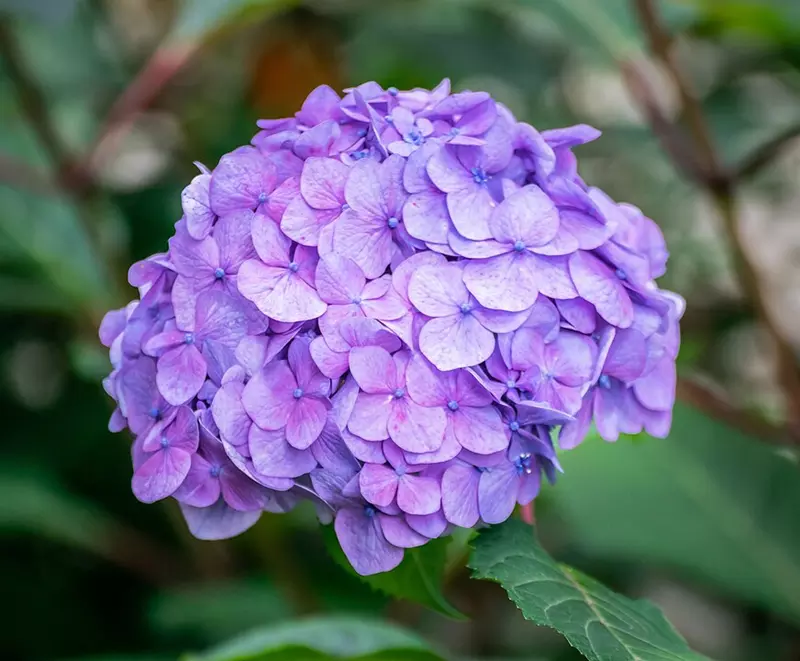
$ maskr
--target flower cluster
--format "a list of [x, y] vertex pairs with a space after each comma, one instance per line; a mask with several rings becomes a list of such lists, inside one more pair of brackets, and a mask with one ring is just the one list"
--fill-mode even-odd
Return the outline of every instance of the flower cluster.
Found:
[[658, 288], [653, 280], [664, 273], [667, 254], [659, 228], [635, 207], [617, 203], [580, 179], [572, 149], [598, 137], [597, 130], [584, 126], [538, 132], [484, 92], [450, 93], [448, 80], [433, 90], [401, 91], [369, 83], [347, 90], [343, 99], [326, 85], [314, 90], [294, 118], [262, 121], [252, 143], [223, 156], [213, 171], [203, 168], [181, 195], [183, 213], [167, 251], [133, 265], [128, 276], [140, 299], [106, 316], [99, 331], [114, 368], [104, 385], [117, 404], [109, 426], [134, 433], [132, 491], [143, 502], [175, 497], [196, 537], [219, 540], [251, 527], [263, 511], [283, 512], [303, 498], [314, 500], [323, 520], [332, 521], [345, 554], [361, 575], [391, 570], [405, 552], [460, 527], [499, 523], [538, 495], [542, 473], [552, 482], [559, 467], [551, 436], [565, 449], [579, 444], [593, 421], [605, 440], [644, 430], [659, 437], [669, 432], [682, 299]]

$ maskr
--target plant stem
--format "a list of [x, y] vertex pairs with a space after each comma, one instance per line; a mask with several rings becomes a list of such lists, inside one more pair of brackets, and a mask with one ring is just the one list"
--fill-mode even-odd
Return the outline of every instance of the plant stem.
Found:
[[[695, 182], [706, 190], [713, 200], [721, 217], [732, 250], [737, 273], [744, 294], [751, 303], [776, 348], [778, 363], [777, 377], [784, 395], [789, 426], [793, 429], [800, 428], [800, 375], [797, 370], [795, 351], [780, 332], [771, 317], [766, 305], [757, 271], [747, 254], [739, 230], [737, 215], [735, 184], [720, 163], [701, 104], [693, 94], [681, 70], [672, 54], [672, 40], [663, 26], [654, 0], [632, 0], [634, 9], [647, 36], [653, 53], [661, 62], [676, 86], [691, 135], [696, 159], [709, 176], [703, 178], [695, 177]], [[649, 102], [641, 97], [642, 89], [632, 90], [645, 108]]]

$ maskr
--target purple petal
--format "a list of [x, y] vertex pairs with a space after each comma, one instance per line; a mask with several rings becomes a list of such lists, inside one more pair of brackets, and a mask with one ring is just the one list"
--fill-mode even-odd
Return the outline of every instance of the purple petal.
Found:
[[368, 441], [381, 441], [389, 437], [388, 424], [392, 399], [392, 394], [370, 394], [362, 392], [358, 396], [355, 405], [348, 422], [348, 429], [354, 434]]
[[591, 339], [581, 334], [570, 331], [563, 331], [551, 344], [547, 345], [546, 354], [548, 368], [559, 382], [565, 385], [575, 387], [580, 386], [590, 380], [597, 357], [597, 349]]
[[389, 571], [399, 565], [403, 558], [403, 550], [389, 543], [380, 529], [374, 511], [370, 514], [364, 509], [345, 508], [339, 511], [336, 516], [334, 525], [338, 540], [346, 556], [357, 573], [363, 576]]
[[183, 449], [169, 447], [153, 453], [135, 472], [132, 479], [132, 490], [137, 499], [146, 503], [151, 503], [169, 496], [176, 491], [188, 474], [191, 463], [191, 454]]
[[387, 422], [388, 434], [397, 445], [404, 450], [415, 453], [432, 452], [439, 448], [442, 444], [447, 423], [446, 415], [443, 409], [422, 407], [406, 396], [400, 399], [393, 400]]
[[386, 220], [380, 218], [376, 219], [360, 215], [351, 209], [344, 212], [334, 225], [333, 244], [335, 251], [341, 255], [352, 259], [362, 270], [367, 278], [373, 279], [383, 274], [391, 260], [393, 249], [392, 234]]
[[349, 364], [353, 376], [362, 390], [366, 393], [391, 393], [399, 387], [397, 371], [392, 357], [385, 349], [375, 346], [353, 348], [350, 352]]
[[306, 396], [299, 399], [292, 408], [286, 424], [286, 438], [291, 445], [298, 449], [307, 449], [321, 434], [327, 420], [328, 408], [322, 400]]
[[405, 519], [407, 523], [413, 530], [429, 539], [434, 539], [443, 535], [446, 531], [448, 527], [448, 523], [441, 509], [434, 513], [429, 515], [406, 515]]
[[251, 228], [254, 215], [250, 210], [238, 210], [221, 217], [214, 228], [213, 237], [219, 248], [219, 261], [226, 274], [237, 273], [240, 263], [256, 255], [251, 236]]
[[312, 157], [305, 161], [300, 181], [300, 189], [304, 199], [312, 207], [316, 209], [339, 209], [344, 201], [344, 190], [346, 181], [350, 172], [349, 168], [340, 161], [332, 158], [322, 158]]
[[429, 316], [436, 317], [443, 317], [460, 311], [460, 306], [468, 302], [469, 296], [467, 289], [462, 281], [462, 271], [460, 267], [449, 263], [447, 264], [422, 266], [413, 273], [408, 283], [408, 295], [410, 300], [419, 311]]
[[445, 375], [428, 362], [421, 355], [415, 354], [409, 364], [406, 376], [406, 383], [409, 394], [416, 403], [428, 407], [441, 407], [446, 406], [451, 397], [444, 379]]
[[286, 425], [291, 409], [295, 402], [293, 392], [297, 385], [295, 378], [286, 361], [278, 361], [268, 365], [251, 379], [245, 387], [242, 396], [242, 403], [250, 418], [262, 429], [276, 430], [282, 428]]
[[230, 508], [221, 498], [213, 506], [200, 508], [181, 504], [181, 510], [190, 531], [197, 539], [206, 540], [221, 540], [237, 536], [251, 527], [257, 522], [261, 515], [261, 511], [239, 512]]
[[528, 185], [507, 197], [492, 213], [489, 224], [493, 237], [498, 241], [513, 245], [518, 242], [526, 247], [531, 246], [541, 246], [549, 242], [556, 236], [559, 225], [559, 214], [551, 199], [538, 186]]
[[284, 267], [288, 265], [291, 242], [281, 231], [278, 225], [268, 217], [260, 213], [256, 213], [253, 217], [251, 223], [252, 240], [256, 251], [260, 259], [269, 266]]
[[460, 527], [471, 528], [476, 524], [480, 516], [478, 508], [478, 487], [481, 473], [474, 467], [458, 463], [447, 468], [442, 478], [442, 511], [449, 522]]
[[170, 404], [179, 405], [189, 401], [195, 396], [202, 386], [205, 379], [207, 369], [206, 362], [195, 345], [184, 345], [166, 352], [158, 361], [156, 379], [159, 391]]
[[632, 382], [642, 375], [647, 363], [647, 348], [646, 339], [638, 330], [630, 329], [618, 329], [607, 355], [602, 369], [605, 374], [615, 377], [626, 383]]
[[472, 176], [463, 166], [456, 156], [453, 148], [442, 147], [431, 156], [427, 163], [427, 172], [432, 182], [442, 191], [448, 193], [459, 191], [469, 187], [474, 184]]
[[519, 478], [516, 473], [515, 467], [508, 461], [498, 466], [489, 468], [480, 475], [478, 490], [478, 500], [481, 519], [485, 522], [491, 524], [502, 523], [510, 517], [515, 507], [519, 488]]
[[212, 177], [207, 174], [200, 174], [192, 179], [191, 183], [182, 191], [181, 202], [188, 233], [195, 239], [202, 239], [209, 235], [216, 215], [210, 208], [209, 197], [209, 185]]
[[323, 337], [317, 337], [312, 342], [310, 346], [310, 352], [315, 364], [322, 373], [327, 377], [333, 379], [338, 379], [348, 371], [349, 367], [349, 352], [338, 352], [331, 350]]
[[464, 282], [468, 289], [484, 307], [515, 312], [526, 310], [534, 304], [538, 295], [538, 281], [535, 257], [527, 252], [514, 252], [492, 258], [469, 261], [464, 270]]
[[431, 540], [410, 527], [402, 517], [384, 515], [379, 517], [382, 530], [388, 542], [401, 548], [412, 548], [421, 546]]
[[440, 370], [449, 370], [477, 365], [486, 360], [491, 354], [495, 345], [494, 335], [482, 326], [472, 314], [458, 314], [428, 321], [422, 329], [419, 339], [420, 351]]
[[559, 433], [559, 445], [562, 449], [567, 450], [577, 447], [583, 440], [586, 436], [590, 428], [593, 405], [592, 404], [594, 395], [590, 394], [584, 401], [582, 406], [575, 418], [575, 420], [564, 423]]
[[508, 445], [508, 440], [503, 422], [498, 411], [492, 406], [478, 407], [461, 406], [452, 416], [453, 431], [456, 438], [462, 447], [477, 454], [486, 455], [505, 449]]
[[244, 297], [256, 304], [260, 311], [272, 318], [284, 322], [298, 322], [319, 318], [328, 307], [319, 297], [315, 290], [289, 269], [272, 267], [255, 260], [248, 260], [241, 265], [238, 278], [238, 287]]
[[381, 507], [388, 507], [393, 503], [397, 492], [399, 478], [394, 469], [389, 466], [366, 463], [359, 474], [359, 485], [361, 493], [366, 500], [374, 505]]
[[439, 510], [441, 502], [441, 492], [439, 480], [435, 478], [406, 474], [399, 482], [397, 489], [397, 503], [401, 510], [408, 514], [425, 515], [431, 514]]
[[358, 265], [350, 259], [334, 254], [329, 254], [321, 257], [316, 269], [315, 283], [320, 297], [327, 303], [331, 304], [346, 305], [351, 304], [353, 300], [361, 296], [366, 280], [362, 271]]
[[251, 147], [244, 147], [222, 157], [212, 176], [209, 193], [211, 207], [218, 216], [239, 209], [254, 209], [260, 201], [261, 196], [268, 196], [274, 189], [277, 182], [276, 167], [256, 149]]
[[574, 329], [579, 332], [586, 334], [591, 334], [596, 329], [596, 312], [594, 306], [587, 301], [581, 298], [575, 298], [573, 299], [556, 301], [558, 310], [566, 322]]
[[492, 238], [489, 222], [496, 204], [487, 188], [474, 184], [469, 187], [454, 192], [448, 193], [446, 202], [449, 215], [454, 226], [458, 233], [464, 237], [476, 241]]
[[371, 464], [383, 464], [386, 460], [383, 451], [381, 442], [373, 442], [367, 441], [353, 434], [347, 430], [343, 430], [342, 436], [347, 446], [354, 456], [360, 461]]
[[211, 409], [215, 422], [219, 429], [222, 440], [236, 446], [244, 445], [247, 441], [247, 436], [252, 422], [245, 410], [242, 401], [243, 384], [235, 382], [224, 384], [217, 392], [212, 402]]
[[300, 244], [310, 246], [317, 246], [320, 241], [320, 236], [322, 229], [332, 223], [340, 214], [340, 209], [332, 210], [326, 209], [322, 210], [314, 209], [298, 195], [288, 205], [280, 221], [280, 228], [288, 237]]
[[316, 467], [316, 460], [310, 450], [297, 450], [287, 442], [284, 430], [270, 431], [263, 430], [253, 424], [249, 434], [249, 448], [254, 467], [261, 474], [272, 477], [296, 478], [308, 473]]
[[403, 209], [403, 221], [407, 231], [413, 237], [423, 241], [443, 244], [447, 243], [451, 225], [445, 195], [437, 191], [426, 191], [412, 195], [409, 199]]
[[591, 253], [580, 251], [572, 255], [569, 262], [569, 270], [579, 295], [594, 305], [601, 317], [611, 324], [620, 328], [627, 328], [633, 323], [633, 305], [620, 279], [607, 266]]
[[664, 357], [649, 373], [635, 381], [633, 385], [633, 390], [639, 402], [648, 409], [655, 411], [668, 411], [672, 409], [675, 400], [676, 380], [675, 362], [668, 357]]

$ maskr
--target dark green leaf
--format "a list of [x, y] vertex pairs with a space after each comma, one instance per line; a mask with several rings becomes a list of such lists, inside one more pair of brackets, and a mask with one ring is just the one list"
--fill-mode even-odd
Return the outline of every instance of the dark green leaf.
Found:
[[292, 622], [254, 631], [202, 654], [190, 656], [188, 661], [294, 661], [340, 659], [367, 661], [385, 660], [436, 661], [441, 659], [416, 635], [386, 623], [362, 618], [328, 617]]
[[449, 540], [445, 538], [434, 540], [419, 548], [406, 550], [404, 559], [400, 565], [390, 572], [363, 577], [358, 575], [352, 568], [341, 549], [335, 536], [332, 526], [326, 526], [323, 530], [327, 547], [334, 560], [347, 571], [360, 579], [372, 588], [393, 598], [399, 598], [419, 603], [453, 619], [467, 619], [448, 602], [442, 593], [442, 584], [447, 563], [447, 551]]
[[693, 652], [654, 605], [645, 601], [635, 601], [614, 592], [593, 579], [570, 567], [558, 563], [546, 553], [536, 540], [531, 527], [517, 520], [510, 521], [480, 533], [470, 563], [476, 578], [492, 580], [500, 583], [526, 618], [540, 625], [552, 627], [565, 636], [572, 645], [591, 661], [702, 661], [703, 657]]
[[565, 473], [553, 493], [560, 515], [571, 527], [579, 546], [587, 551], [609, 557], [670, 566], [717, 585], [731, 593], [800, 621], [800, 528], [797, 524], [797, 513], [800, 509], [800, 475], [795, 464], [769, 447], [680, 404], [675, 409], [672, 433], [667, 440], [649, 439], [641, 443], [606, 444], [594, 437], [575, 450], [561, 454]]

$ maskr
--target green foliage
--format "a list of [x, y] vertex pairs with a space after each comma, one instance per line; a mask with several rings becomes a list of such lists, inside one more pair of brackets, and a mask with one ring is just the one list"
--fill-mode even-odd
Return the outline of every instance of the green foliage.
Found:
[[172, 29], [171, 38], [178, 42], [192, 43], [201, 41], [209, 35], [226, 27], [227, 23], [233, 19], [244, 15], [252, 18], [257, 17], [262, 19], [273, 13], [286, 9], [296, 4], [296, 0], [183, 0], [178, 17]]
[[651, 439], [635, 444], [623, 441], [612, 445], [593, 437], [576, 450], [561, 455], [565, 473], [553, 494], [561, 517], [565, 519], [577, 544], [584, 550], [607, 557], [670, 566], [722, 588], [729, 593], [767, 607], [800, 622], [800, 530], [797, 525], [797, 513], [800, 509], [800, 481], [796, 465], [770, 448], [683, 405], [676, 406], [672, 433], [667, 440]]
[[702, 661], [703, 657], [693, 652], [654, 605], [645, 601], [634, 601], [612, 591], [593, 579], [570, 567], [558, 563], [546, 553], [536, 540], [531, 527], [517, 520], [509, 521], [479, 534], [469, 566], [475, 571], [475, 578], [492, 580], [501, 584], [525, 617], [540, 625], [552, 627], [564, 635], [570, 643], [591, 661]]
[[426, 643], [415, 635], [387, 623], [363, 618], [328, 617], [297, 621], [266, 628], [249, 633], [202, 654], [188, 656], [186, 661], [322, 661], [330, 659], [348, 659], [354, 661], [441, 661], [441, 657], [430, 650]]
[[370, 576], [359, 576], [353, 569], [340, 547], [332, 526], [326, 526], [323, 530], [328, 551], [335, 561], [349, 573], [356, 576], [373, 589], [393, 598], [404, 599], [421, 604], [450, 618], [464, 620], [465, 616], [452, 606], [441, 592], [447, 564], [447, 552], [450, 540], [446, 538], [434, 540], [419, 548], [407, 549], [403, 560], [399, 566], [392, 571]]

